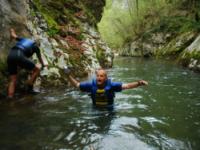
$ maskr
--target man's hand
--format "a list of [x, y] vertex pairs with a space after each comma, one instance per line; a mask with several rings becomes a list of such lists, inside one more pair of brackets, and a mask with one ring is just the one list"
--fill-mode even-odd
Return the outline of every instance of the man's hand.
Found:
[[11, 39], [17, 39], [18, 36], [17, 35], [14, 29], [12, 27], [10, 30], [10, 35]]
[[64, 70], [65, 74], [70, 75], [71, 71], [69, 67], [65, 66], [64, 65]]
[[140, 80], [139, 82], [138, 80], [138, 86], [147, 85], [148, 85], [148, 82], [144, 80]]
[[80, 84], [80, 82], [75, 79], [71, 74], [71, 70], [70, 67], [66, 66], [65, 65], [63, 69], [64, 71], [67, 76], [67, 77], [70, 82], [74, 87], [79, 88]]

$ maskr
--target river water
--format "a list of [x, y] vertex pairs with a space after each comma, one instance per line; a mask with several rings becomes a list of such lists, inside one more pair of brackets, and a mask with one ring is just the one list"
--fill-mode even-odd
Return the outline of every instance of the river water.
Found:
[[196, 150], [200, 149], [200, 78], [199, 74], [183, 69], [172, 62], [147, 59], [123, 58], [115, 58], [114, 67], [108, 71], [111, 78], [115, 81], [130, 82], [142, 79], [149, 81], [149, 86], [128, 90], [122, 92], [117, 94], [115, 100], [115, 108], [112, 112], [107, 110], [98, 110], [93, 108], [91, 101], [87, 94], [78, 91], [74, 89], [56, 88], [50, 88], [41, 94], [34, 96], [27, 95], [19, 99], [17, 103], [8, 103], [0, 105], [0, 149], [7, 150], [66, 150], [136, 150]]

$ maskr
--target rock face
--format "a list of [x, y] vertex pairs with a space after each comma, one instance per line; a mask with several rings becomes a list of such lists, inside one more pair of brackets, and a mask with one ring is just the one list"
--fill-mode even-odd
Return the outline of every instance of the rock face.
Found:
[[26, 1], [18, 1], [12, 0], [10, 1], [6, 0], [2, 0], [0, 4], [0, 30], [1, 34], [0, 37], [0, 54], [1, 58], [7, 54], [8, 49], [9, 49], [11, 44], [10, 40], [9, 29], [11, 26], [16, 28], [16, 30], [20, 31], [23, 35], [27, 33], [25, 24], [27, 12], [28, 5], [27, 5]]
[[[1, 75], [0, 73], [1, 79], [7, 79], [4, 75], [6, 74], [6, 66], [4, 66], [7, 54], [9, 50], [14, 44], [10, 40], [9, 30], [11, 27], [15, 29], [18, 35], [40, 40], [41, 45], [40, 47], [44, 60], [50, 66], [41, 72], [42, 83], [46, 83], [56, 85], [66, 84], [67, 81], [63, 72], [64, 65], [71, 66], [74, 74], [79, 77], [87, 76], [89, 72], [101, 66], [104, 67], [111, 67], [113, 56], [111, 49], [103, 42], [102, 42], [98, 32], [96, 30], [95, 26], [98, 20], [100, 20], [103, 7], [105, 1], [103, 0], [93, 3], [93, 0], [82, 0], [75, 2], [72, 0], [65, 1], [61, 0], [56, 1], [50, 0], [45, 1], [41, 0], [23, 0], [19, 1], [11, 0], [2, 0], [0, 4], [0, 30], [2, 34], [0, 36], [0, 54], [1, 60], [0, 64]], [[2, 88], [5, 88], [5, 83], [1, 84]], [[36, 57], [32, 58], [37, 61]]]
[[[152, 8], [144, 8], [139, 4], [140, 9], [139, 15], [142, 20], [132, 18], [133, 23], [132, 27], [134, 32], [130, 35], [128, 34], [123, 37], [125, 42], [129, 42], [124, 44], [124, 48], [118, 52], [122, 55], [131, 56], [153, 56], [161, 58], [172, 58], [181, 64], [194, 70], [199, 70], [200, 53], [198, 49], [200, 32], [200, 22], [199, 17], [200, 11], [200, 1], [183, 1], [167, 1], [163, 2], [163, 6], [158, 2], [161, 7], [157, 9], [153, 5], [156, 3], [150, 2], [143, 6], [149, 7], [153, 3]], [[122, 27], [123, 31], [127, 31]], [[144, 15], [144, 18], [141, 16]]]
[[150, 57], [148, 56], [167, 57], [172, 57], [177, 59], [179, 63], [180, 63], [184, 66], [189, 68], [193, 70], [199, 71], [200, 69], [200, 64], [199, 66], [200, 60], [200, 35], [196, 32], [187, 32], [177, 35], [175, 35], [169, 32], [170, 33], [165, 34], [161, 32], [159, 33], [153, 33], [146, 38], [143, 37], [138, 39], [135, 41], [126, 44], [119, 53], [120, 55], [127, 56], [131, 56], [135, 57], [139, 56]]
[[194, 69], [200, 71], [200, 35], [198, 36], [197, 36], [193, 42], [183, 51], [180, 57], [180, 59], [183, 64], [184, 65], [185, 65], [191, 69]]

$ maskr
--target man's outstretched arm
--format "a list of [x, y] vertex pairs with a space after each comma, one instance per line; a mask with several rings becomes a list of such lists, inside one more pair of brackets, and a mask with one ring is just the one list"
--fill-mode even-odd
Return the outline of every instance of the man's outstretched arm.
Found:
[[122, 84], [122, 90], [135, 88], [140, 86], [147, 85], [148, 85], [148, 82], [144, 80], [140, 80], [140, 81], [130, 83], [124, 84]]
[[80, 84], [81, 83], [77, 81], [72, 75], [69, 75], [67, 76], [70, 82], [74, 87], [79, 88]]
[[68, 79], [73, 86], [77, 88], [79, 88], [80, 84], [81, 83], [77, 81], [71, 74], [71, 70], [66, 66], [64, 68], [65, 75], [66, 74]]

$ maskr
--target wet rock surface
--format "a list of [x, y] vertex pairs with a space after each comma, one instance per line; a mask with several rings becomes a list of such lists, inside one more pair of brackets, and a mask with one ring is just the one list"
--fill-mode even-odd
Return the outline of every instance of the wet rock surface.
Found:
[[[88, 5], [94, 2], [90, 0], [82, 1], [75, 3], [71, 1], [53, 1], [23, 0], [18, 3], [15, 1], [11, 1], [3, 0], [0, 5], [0, 14], [2, 19], [0, 21], [1, 27], [0, 29], [1, 33], [6, 33], [0, 35], [0, 43], [1, 47], [0, 56], [3, 61], [1, 64], [6, 64], [6, 57], [9, 50], [14, 44], [10, 40], [9, 29], [14, 28], [19, 36], [24, 36], [30, 38], [39, 40], [41, 52], [45, 62], [49, 66], [41, 72], [41, 84], [46, 84], [59, 85], [66, 84], [67, 80], [63, 71], [63, 66], [72, 66], [74, 75], [81, 78], [87, 76], [88, 73], [101, 66], [104, 67], [111, 67], [112, 65], [113, 54], [111, 50], [101, 39], [99, 34], [96, 29], [95, 25], [100, 18], [102, 12], [104, 1], [95, 2], [94, 5], [96, 12], [92, 10], [93, 6]], [[36, 63], [38, 62], [37, 58], [34, 55], [33, 59]], [[7, 78], [7, 77], [1, 74], [2, 78]], [[6, 81], [1, 86], [5, 87]], [[6, 65], [1, 68], [6, 68]]]
[[200, 41], [199, 34], [196, 32], [188, 32], [177, 35], [174, 35], [170, 33], [166, 34], [165, 34], [161, 32], [159, 33], [154, 33], [149, 36], [148, 39], [141, 38], [125, 45], [119, 53], [121, 55], [125, 56], [142, 57], [140, 56], [148, 57], [152, 56], [161, 57], [169, 57], [175, 59], [181, 64], [186, 67], [192, 70], [199, 71], [199, 64], [200, 56], [199, 45]]

